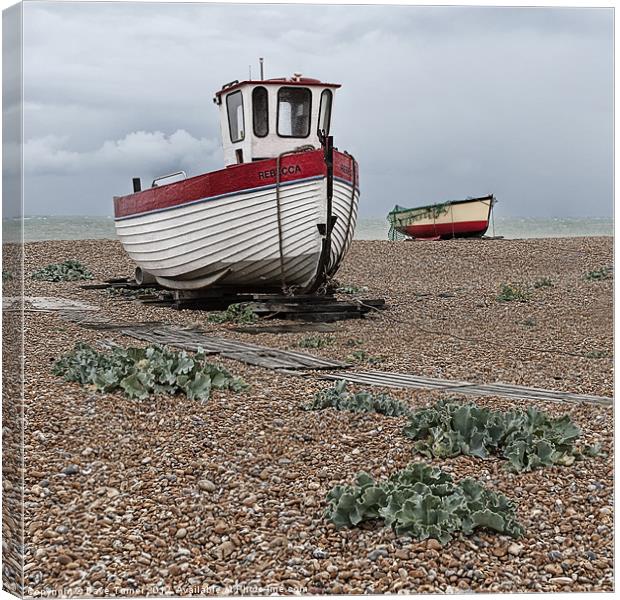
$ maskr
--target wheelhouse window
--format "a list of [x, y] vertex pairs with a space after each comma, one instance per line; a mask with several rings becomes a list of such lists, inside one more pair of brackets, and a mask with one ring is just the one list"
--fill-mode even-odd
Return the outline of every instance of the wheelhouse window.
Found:
[[309, 88], [293, 87], [281, 87], [278, 92], [277, 132], [281, 137], [292, 137], [303, 138], [308, 137], [310, 130], [311, 100], [311, 92]]
[[331, 117], [332, 99], [332, 90], [327, 89], [322, 92], [320, 102], [318, 126], [318, 132], [324, 132], [325, 136], [329, 134]]
[[256, 87], [252, 93], [253, 122], [254, 134], [258, 137], [264, 137], [269, 134], [268, 113], [268, 96], [266, 88], [262, 87]]
[[227, 95], [226, 100], [230, 137], [232, 142], [238, 142], [243, 140], [245, 136], [244, 125], [244, 117], [243, 100], [241, 91], [237, 91]]

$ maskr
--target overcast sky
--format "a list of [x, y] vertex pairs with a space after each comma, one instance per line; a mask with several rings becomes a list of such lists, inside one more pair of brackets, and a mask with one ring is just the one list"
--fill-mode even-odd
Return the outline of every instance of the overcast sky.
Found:
[[518, 216], [610, 216], [613, 203], [613, 13], [611, 9], [341, 6], [260, 6], [103, 3], [66, 4], [27, 2], [24, 9], [24, 146], [26, 214], [112, 214], [112, 197], [130, 192], [133, 175], [146, 179], [182, 168], [192, 175], [222, 168], [218, 111], [212, 101], [213, 93], [229, 80], [247, 78], [250, 63], [256, 77], [258, 56], [265, 57], [267, 77], [290, 76], [294, 72], [344, 84], [335, 99], [332, 131], [337, 146], [354, 154], [360, 163], [361, 216], [384, 216], [395, 203], [406, 206], [493, 193], [499, 199], [498, 214]]

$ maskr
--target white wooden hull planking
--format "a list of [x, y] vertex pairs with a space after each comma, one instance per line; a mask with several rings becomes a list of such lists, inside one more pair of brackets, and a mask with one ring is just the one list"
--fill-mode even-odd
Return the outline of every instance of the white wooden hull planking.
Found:
[[[131, 258], [137, 265], [157, 278], [178, 281], [194, 280], [220, 274], [217, 286], [252, 287], [278, 287], [282, 280], [278, 229], [276, 189], [270, 188], [197, 203], [185, 204], [159, 212], [154, 212], [115, 222], [117, 235]], [[280, 188], [284, 266], [284, 280], [287, 286], [307, 286], [316, 274], [322, 243], [317, 224], [325, 222], [326, 204], [326, 177], [307, 181], [293, 182]], [[336, 179], [331, 210], [338, 217], [333, 229], [330, 268], [337, 268], [351, 243], [356, 222], [359, 191], [352, 197], [351, 183]], [[350, 213], [352, 222], [347, 226]]]

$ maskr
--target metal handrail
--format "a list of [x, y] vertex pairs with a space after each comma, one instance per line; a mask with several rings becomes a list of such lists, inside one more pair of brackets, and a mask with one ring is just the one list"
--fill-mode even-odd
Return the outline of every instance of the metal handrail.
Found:
[[187, 179], [187, 175], [186, 175], [185, 171], [181, 170], [176, 172], [158, 177], [153, 180], [151, 187], [155, 187], [157, 186], [156, 182], [161, 181], [159, 180], [165, 179], [179, 175], [183, 175], [184, 178]]

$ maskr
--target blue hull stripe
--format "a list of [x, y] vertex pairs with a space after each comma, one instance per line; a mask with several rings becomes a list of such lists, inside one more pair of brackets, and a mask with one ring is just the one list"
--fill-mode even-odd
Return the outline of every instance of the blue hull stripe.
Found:
[[[334, 181], [338, 181], [345, 184], [349, 186], [353, 186], [352, 185], [351, 181], [341, 178], [334, 176]], [[360, 193], [360, 188], [358, 187], [356, 187], [356, 192]]]

